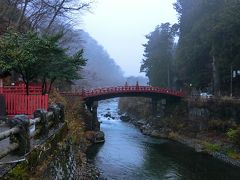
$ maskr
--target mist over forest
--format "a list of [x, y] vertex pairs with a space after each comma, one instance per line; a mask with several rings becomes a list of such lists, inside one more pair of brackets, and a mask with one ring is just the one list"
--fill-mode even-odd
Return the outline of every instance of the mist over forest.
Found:
[[[123, 77], [123, 73], [121, 69], [109, 55], [103, 47], [86, 32], [82, 30], [77, 31], [77, 33], [80, 37], [82, 40], [81, 44], [84, 50], [84, 56], [87, 60], [87, 62], [86, 66], [81, 72], [82, 79], [75, 81], [75, 86], [83, 88], [96, 87], [112, 86], [123, 85], [125, 81], [125, 78]], [[77, 42], [73, 41], [72, 43], [73, 45], [77, 45], [81, 42]]]
[[147, 85], [147, 79], [143, 77], [137, 77], [133, 76], [129, 77], [124, 77], [124, 73], [122, 70], [110, 56], [106, 50], [93, 38], [86, 32], [82, 30], [76, 30], [72, 32], [74, 35], [70, 42], [69, 40], [67, 44], [69, 49], [69, 53], [73, 53], [81, 46], [84, 50], [84, 56], [87, 60], [86, 66], [79, 72], [82, 79], [74, 81], [74, 89], [85, 88], [105, 87], [116, 86], [123, 86], [127, 82], [128, 85], [136, 85], [137, 80], [140, 85]]

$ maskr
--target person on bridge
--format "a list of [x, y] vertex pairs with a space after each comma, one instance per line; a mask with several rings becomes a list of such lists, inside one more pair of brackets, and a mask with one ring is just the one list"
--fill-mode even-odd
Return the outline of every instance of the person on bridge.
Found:
[[139, 84], [137, 80], [136, 85], [136, 89], [139, 89]]

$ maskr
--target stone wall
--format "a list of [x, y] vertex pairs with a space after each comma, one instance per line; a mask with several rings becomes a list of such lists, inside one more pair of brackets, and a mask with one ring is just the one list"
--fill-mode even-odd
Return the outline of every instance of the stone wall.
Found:
[[189, 117], [192, 118], [196, 118], [213, 119], [232, 120], [236, 122], [236, 123], [240, 123], [240, 118], [239, 120], [240, 114], [240, 100], [222, 100], [224, 99], [217, 100], [211, 99], [209, 100], [188, 100]]
[[204, 131], [213, 130], [222, 132], [226, 132], [230, 128], [236, 127], [240, 122], [240, 101], [234, 100], [217, 100], [209, 99], [211, 100], [201, 99], [191, 99], [193, 100], [185, 99], [180, 102], [168, 104], [165, 106], [161, 106], [161, 103], [158, 103], [158, 111], [156, 115], [151, 114], [151, 101], [144, 98], [129, 98], [127, 99], [121, 98], [119, 103], [120, 113], [127, 113], [127, 115], [131, 117], [132, 121], [138, 124], [144, 124], [144, 126], [151, 127], [154, 129], [167, 129], [169, 128], [175, 131], [181, 131], [195, 134]]

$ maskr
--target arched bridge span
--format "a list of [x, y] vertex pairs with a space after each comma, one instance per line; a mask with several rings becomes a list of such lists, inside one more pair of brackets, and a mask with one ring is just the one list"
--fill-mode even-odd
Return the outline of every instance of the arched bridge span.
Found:
[[156, 115], [158, 104], [158, 100], [164, 99], [166, 100], [162, 105], [166, 107], [168, 105], [166, 104], [171, 104], [171, 102], [176, 102], [180, 100], [180, 99], [184, 97], [184, 93], [180, 91], [172, 90], [172, 89], [157, 87], [145, 86], [141, 86], [135, 85], [137, 86], [122, 86], [114, 87], [102, 88], [98, 88], [90, 90], [83, 90], [83, 89], [77, 92], [62, 92], [61, 94], [65, 96], [79, 96], [83, 98], [88, 109], [92, 114], [93, 118], [87, 121], [86, 122], [86, 127], [88, 130], [92, 130], [99, 131], [100, 129], [100, 123], [98, 122], [97, 113], [97, 109], [98, 105], [97, 101], [104, 100], [112, 98], [121, 97], [147, 97], [152, 99], [152, 113]]
[[92, 106], [93, 102], [96, 101], [119, 97], [146, 97], [160, 99], [164, 98], [169, 99], [178, 100], [184, 97], [184, 93], [182, 91], [178, 91], [166, 88], [147, 86], [118, 86], [118, 87], [98, 88], [90, 90], [82, 90], [78, 92], [74, 92], [62, 93], [64, 95], [77, 96], [81, 96], [85, 102], [87, 106]]

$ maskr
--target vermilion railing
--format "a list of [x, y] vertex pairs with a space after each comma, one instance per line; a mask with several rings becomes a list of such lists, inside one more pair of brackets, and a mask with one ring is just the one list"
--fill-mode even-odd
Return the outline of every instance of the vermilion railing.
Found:
[[32, 115], [33, 112], [37, 109], [47, 109], [48, 107], [48, 95], [42, 95], [41, 92], [41, 87], [39, 86], [30, 86], [29, 89], [29, 95], [26, 95], [26, 90], [24, 85], [19, 85], [15, 86], [8, 86], [0, 87], [0, 94], [4, 96], [6, 107], [7, 116], [8, 115], [12, 115], [21, 114]]
[[144, 86], [118, 86], [118, 87], [100, 88], [89, 90], [82, 90], [73, 92], [61, 93], [67, 95], [71, 95], [76, 96], [74, 95], [80, 96], [84, 98], [103, 95], [107, 94], [122, 93], [127, 93], [132, 92], [132, 93], [136, 92], [145, 93], [143, 92], [150, 93], [167, 94], [167, 95], [179, 97], [184, 97], [184, 92], [180, 91], [173, 90], [171, 89], [158, 87]]
[[[10, 94], [8, 93], [12, 94], [14, 93], [15, 94], [26, 94], [26, 90], [25, 86], [6, 86], [2, 87], [2, 91], [1, 89], [0, 92], [2, 92], [4, 94]], [[42, 88], [37, 86], [36, 87], [32, 86], [30, 86], [29, 89], [29, 94], [41, 94], [42, 90]]]
[[4, 94], [5, 101], [6, 105], [6, 110], [8, 115], [24, 114], [31, 115], [36, 110], [41, 108], [42, 109], [47, 109], [48, 107], [48, 95], [28, 95], [12, 94], [8, 93], [10, 94]]

